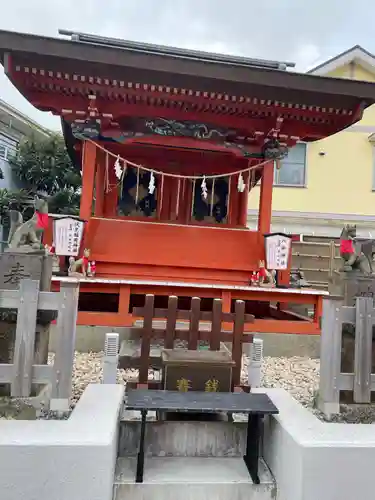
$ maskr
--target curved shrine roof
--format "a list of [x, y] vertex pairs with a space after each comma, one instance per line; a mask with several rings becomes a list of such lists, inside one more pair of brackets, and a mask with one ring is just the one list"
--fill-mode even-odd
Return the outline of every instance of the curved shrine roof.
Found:
[[[171, 144], [176, 136], [203, 139], [213, 132], [226, 143], [231, 142], [258, 146], [271, 136], [290, 146], [298, 140], [313, 141], [333, 134], [360, 120], [364, 109], [375, 102], [375, 84], [371, 83], [296, 73], [284, 70], [292, 63], [259, 60], [214, 54], [66, 32], [73, 40], [54, 38], [4, 31], [0, 31], [0, 59], [8, 76], [21, 93], [39, 109], [51, 111], [70, 125], [85, 121], [91, 117], [98, 118], [111, 137], [117, 134], [114, 140], [129, 140], [129, 134], [139, 142], [146, 129], [159, 136], [164, 134]], [[173, 126], [178, 123], [178, 132]]]
[[[0, 57], [4, 66], [5, 54], [12, 54], [24, 62], [34, 63], [47, 62], [51, 63], [51, 69], [76, 71], [93, 70], [93, 64], [102, 66], [101, 70], [109, 78], [124, 77], [125, 68], [134, 70], [138, 74], [153, 73], [153, 85], [177, 85], [184, 78], [182, 87], [194, 88], [197, 83], [201, 91], [231, 92], [236, 88], [236, 94], [261, 95], [265, 99], [276, 96], [269, 96], [270, 89], [279, 89], [279, 101], [288, 100], [292, 102], [305, 101], [304, 104], [334, 106], [338, 104], [338, 95], [344, 99], [341, 105], [359, 100], [375, 102], [375, 87], [372, 83], [289, 72], [271, 67], [276, 65], [291, 64], [267, 61], [178, 49], [151, 51], [152, 46], [157, 50], [157, 45], [126, 42], [124, 46], [116, 46], [105, 38], [95, 37], [99, 42], [84, 42], [0, 30]], [[179, 50], [179, 57], [174, 51]], [[108, 41], [100, 44], [100, 40]], [[260, 86], [264, 86], [263, 93]]]

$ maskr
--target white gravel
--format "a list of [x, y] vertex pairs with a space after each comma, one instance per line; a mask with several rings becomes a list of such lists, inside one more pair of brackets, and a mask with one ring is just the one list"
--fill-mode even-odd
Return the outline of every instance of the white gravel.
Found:
[[[324, 416], [314, 408], [315, 395], [319, 385], [319, 360], [306, 357], [295, 357], [287, 358], [265, 357], [263, 362], [262, 375], [262, 386], [269, 388], [282, 388], [288, 391], [293, 397], [324, 421]], [[96, 353], [76, 353], [73, 374], [73, 386], [72, 409], [89, 383], [100, 383], [102, 376], [102, 352]], [[342, 405], [340, 414], [333, 417], [332, 421], [336, 422], [357, 423], [375, 423], [375, 405], [350, 406]], [[136, 379], [138, 370], [128, 370], [118, 370], [117, 377], [118, 383], [126, 383], [127, 380]], [[247, 367], [248, 359], [244, 355], [242, 374], [243, 383], [247, 381]], [[160, 373], [150, 370], [149, 378], [157, 378]], [[49, 362], [53, 362], [53, 355], [50, 355]]]
[[[266, 357], [264, 360], [263, 369], [262, 386], [267, 387], [281, 387], [289, 391], [294, 397], [307, 406], [312, 405], [314, 392], [318, 385], [319, 381], [319, 361], [306, 358], [274, 358]], [[87, 353], [77, 353], [75, 355], [75, 360], [73, 374], [73, 396], [72, 405], [75, 405], [88, 383], [100, 383], [102, 378], [102, 352], [95, 353], [91, 352]], [[138, 374], [137, 370], [131, 369], [126, 370], [118, 370], [118, 382], [126, 382], [127, 380], [136, 379]], [[243, 359], [242, 380], [245, 383], [247, 379], [247, 367], [248, 359], [245, 355]], [[149, 374], [150, 378], [157, 378], [157, 372], [150, 370]], [[53, 362], [53, 355], [51, 355], [50, 362]]]
[[[262, 386], [272, 388], [276, 387], [283, 388], [288, 391], [299, 401], [306, 406], [312, 406], [314, 395], [319, 383], [319, 360], [301, 357], [285, 358], [278, 358], [264, 357]], [[101, 381], [102, 374], [101, 361], [103, 353], [76, 353], [73, 375], [73, 406], [79, 398], [88, 383], [97, 383]], [[130, 370], [118, 370], [118, 382], [125, 382], [130, 379], [135, 379], [138, 375], [137, 370], [128, 369]], [[248, 360], [245, 355], [243, 360], [242, 379], [243, 383], [247, 381], [247, 366]], [[156, 377], [156, 373], [151, 370], [149, 374], [150, 378]]]
[[[314, 398], [319, 385], [319, 360], [306, 357], [294, 357], [288, 358], [264, 357], [262, 373], [262, 386], [269, 388], [282, 388], [288, 391], [293, 397], [324, 421], [324, 416], [314, 408]], [[73, 395], [72, 406], [75, 405], [87, 384], [100, 382], [102, 374], [101, 363], [103, 353], [76, 353], [73, 377]], [[375, 405], [357, 406], [350, 406], [342, 405], [340, 415], [334, 416], [331, 421], [353, 423], [375, 423]], [[138, 375], [137, 370], [118, 370], [118, 382], [124, 383], [130, 379], [135, 379]], [[244, 355], [242, 375], [243, 382], [247, 382], [247, 367], [248, 359]], [[159, 376], [157, 372], [150, 371], [148, 375], [152, 378]]]

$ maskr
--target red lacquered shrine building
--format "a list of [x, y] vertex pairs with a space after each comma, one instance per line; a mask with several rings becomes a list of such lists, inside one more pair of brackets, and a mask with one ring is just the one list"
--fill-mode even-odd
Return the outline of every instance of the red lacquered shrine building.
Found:
[[[365, 108], [375, 102], [375, 84], [287, 72], [284, 64], [177, 49], [66, 32], [72, 39], [59, 39], [0, 31], [0, 53], [6, 75], [29, 102], [39, 109], [61, 116], [64, 136], [70, 156], [83, 175], [80, 217], [85, 220], [84, 247], [91, 248], [91, 258], [96, 261], [96, 278], [81, 279], [79, 324], [129, 327], [135, 321], [131, 314], [134, 306], [142, 306], [147, 293], [155, 294], [157, 307], [165, 307], [168, 295], [178, 295], [180, 308], [189, 308], [189, 298], [199, 296], [210, 310], [213, 298], [222, 298], [225, 312], [231, 311], [235, 299], [245, 299], [247, 311], [256, 315], [255, 323], [246, 326], [250, 332], [318, 333], [323, 291], [288, 289], [289, 271], [280, 272], [279, 281], [286, 287], [269, 289], [249, 286], [250, 275], [264, 258], [264, 235], [270, 231], [274, 164], [298, 141], [315, 141], [334, 134], [359, 120]], [[257, 232], [246, 228], [248, 193], [258, 183], [260, 187], [259, 220]], [[315, 312], [313, 317], [305, 320], [286, 311], [289, 303], [310, 305]], [[59, 281], [70, 278], [56, 277], [56, 287]]]

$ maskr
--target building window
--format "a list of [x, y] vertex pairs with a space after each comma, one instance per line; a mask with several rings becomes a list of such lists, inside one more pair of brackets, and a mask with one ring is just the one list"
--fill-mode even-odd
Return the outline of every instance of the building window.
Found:
[[306, 144], [302, 143], [297, 143], [294, 147], [290, 149], [287, 157], [281, 161], [281, 166], [279, 170], [275, 168], [274, 177], [274, 185], [279, 186], [305, 186], [306, 182]]
[[10, 156], [15, 156], [17, 151], [18, 143], [17, 141], [1, 133], [0, 134], [0, 159], [9, 160]]

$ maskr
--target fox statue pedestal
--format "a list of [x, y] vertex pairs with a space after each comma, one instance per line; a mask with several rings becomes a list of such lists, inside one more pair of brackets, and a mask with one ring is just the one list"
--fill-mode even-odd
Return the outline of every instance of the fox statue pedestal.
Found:
[[[0, 290], [17, 290], [22, 279], [31, 279], [39, 282], [40, 291], [50, 291], [52, 271], [52, 256], [46, 256], [44, 252], [26, 253], [7, 252], [0, 255]], [[15, 338], [17, 319], [17, 312], [12, 310], [2, 310], [0, 314], [0, 364], [12, 364], [14, 356]], [[34, 363], [39, 365], [47, 362], [48, 356], [48, 351], [50, 327], [51, 321], [56, 320], [57, 313], [53, 311], [38, 311], [37, 318], [34, 357]], [[9, 396], [9, 388], [8, 384], [0, 384], [0, 396]], [[34, 387], [36, 394], [40, 388]]]
[[[31, 219], [24, 222], [21, 214], [15, 210], [10, 212], [11, 225], [8, 243], [8, 247], [4, 253], [0, 254], [0, 290], [18, 290], [21, 280], [30, 279], [39, 282], [39, 291], [50, 291], [52, 274], [52, 255], [48, 255], [41, 242], [41, 236], [48, 223], [48, 206], [46, 201], [35, 197], [35, 213]], [[12, 364], [14, 357], [15, 340], [17, 321], [17, 310], [1, 310], [0, 315], [0, 364]], [[48, 359], [49, 333], [51, 321], [56, 319], [57, 313], [53, 311], [38, 311], [37, 316], [36, 333], [34, 353], [34, 363], [38, 365], [46, 363]], [[0, 384], [0, 396], [9, 395], [9, 384]], [[38, 392], [39, 387], [35, 386], [33, 391]]]
[[359, 271], [340, 272], [338, 283], [338, 295], [341, 295], [344, 299], [344, 305], [350, 307], [355, 306], [357, 296], [358, 297], [375, 297], [375, 275], [365, 275]]

